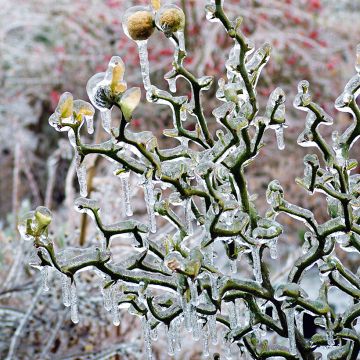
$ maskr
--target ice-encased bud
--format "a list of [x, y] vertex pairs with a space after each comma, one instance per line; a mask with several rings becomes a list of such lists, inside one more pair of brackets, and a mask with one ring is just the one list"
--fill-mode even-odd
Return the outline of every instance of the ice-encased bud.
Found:
[[284, 199], [284, 193], [283, 189], [278, 180], [273, 180], [268, 186], [266, 193], [266, 198], [268, 203], [273, 207], [277, 207], [281, 205], [283, 203]]
[[55, 111], [57, 113], [58, 113], [61, 119], [69, 119], [73, 114], [73, 95], [69, 92], [64, 92], [60, 97], [58, 105]]
[[85, 101], [81, 100], [75, 100], [73, 103], [73, 110], [76, 115], [75, 119], [77, 123], [81, 123], [85, 118], [88, 122], [88, 120], [93, 118], [95, 113], [95, 110], [93, 106], [89, 103]]
[[129, 121], [131, 117], [133, 112], [138, 105], [140, 101], [141, 95], [141, 90], [137, 86], [126, 91], [122, 96], [120, 101], [120, 105], [122, 113], [126, 121]]
[[128, 9], [125, 13], [123, 19], [123, 28], [126, 35], [131, 39], [135, 41], [141, 41], [149, 39], [153, 33], [155, 28], [153, 15], [151, 11], [148, 7], [139, 6], [135, 6]]
[[18, 223], [18, 230], [23, 240], [28, 241], [33, 240], [33, 233], [34, 211], [31, 211], [22, 216]]
[[174, 272], [178, 271], [182, 271], [182, 273], [185, 269], [185, 262], [183, 256], [178, 252], [175, 251], [170, 253], [164, 259], [165, 266]]
[[39, 227], [44, 228], [48, 226], [51, 223], [52, 219], [52, 215], [51, 211], [47, 208], [43, 206], [38, 206], [40, 207], [37, 207], [34, 213], [34, 216]]
[[166, 36], [171, 36], [171, 34], [183, 30], [185, 25], [185, 15], [182, 9], [177, 6], [172, 4], [167, 4], [169, 5], [162, 6], [156, 14], [155, 22], [158, 27], [164, 32]]

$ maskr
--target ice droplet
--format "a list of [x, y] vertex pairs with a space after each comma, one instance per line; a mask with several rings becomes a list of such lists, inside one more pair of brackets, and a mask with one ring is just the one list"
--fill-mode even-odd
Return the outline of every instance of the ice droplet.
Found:
[[280, 150], [284, 150], [285, 149], [284, 134], [284, 129], [283, 125], [281, 125], [277, 127], [276, 126], [275, 131], [276, 137], [278, 149]]
[[49, 267], [45, 266], [41, 268], [40, 272], [41, 274], [41, 278], [42, 288], [44, 292], [48, 292], [49, 291], [48, 280], [48, 268]]
[[85, 163], [82, 161], [81, 157], [77, 151], [75, 151], [75, 155], [76, 171], [78, 179], [78, 181], [80, 189], [80, 194], [82, 197], [86, 197], [88, 192], [87, 191], [87, 171]]
[[257, 282], [262, 283], [261, 261], [260, 256], [260, 250], [259, 246], [256, 245], [252, 247], [252, 251], [253, 267], [254, 275]]
[[111, 110], [107, 109], [100, 111], [101, 118], [102, 122], [102, 125], [105, 131], [110, 134], [111, 132], [111, 122], [112, 118], [111, 115]]
[[68, 307], [71, 305], [70, 298], [70, 292], [71, 280], [67, 275], [63, 274], [61, 275], [62, 293], [62, 297], [64, 306]]
[[142, 77], [145, 90], [148, 91], [150, 90], [151, 86], [150, 76], [149, 63], [148, 57], [147, 40], [143, 40], [141, 41], [137, 41], [140, 62], [141, 72]]
[[144, 183], [144, 189], [145, 201], [147, 209], [148, 215], [149, 220], [150, 230], [152, 233], [156, 233], [156, 219], [154, 209], [155, 200], [154, 193], [154, 185], [152, 180], [150, 179], [146, 179]]
[[128, 172], [123, 172], [125, 173], [121, 174], [121, 181], [122, 191], [124, 199], [125, 208], [125, 212], [127, 216], [132, 216], [133, 214], [131, 203], [130, 199], [131, 199], [130, 185], [129, 181], [130, 173]]
[[297, 353], [296, 341], [295, 334], [295, 310], [292, 306], [286, 310], [286, 316], [288, 331], [289, 348], [290, 352], [292, 355], [296, 355]]
[[214, 300], [218, 300], [220, 295], [219, 294], [219, 279], [216, 274], [211, 274], [210, 277], [211, 287], [212, 297]]
[[72, 322], [76, 324], [79, 322], [78, 307], [78, 300], [76, 290], [76, 286], [74, 282], [71, 285], [71, 296], [70, 300], [71, 312], [71, 318]]

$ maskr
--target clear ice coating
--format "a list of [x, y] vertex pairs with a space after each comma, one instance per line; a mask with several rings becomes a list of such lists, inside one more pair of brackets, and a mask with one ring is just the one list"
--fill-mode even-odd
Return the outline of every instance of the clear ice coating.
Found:
[[76, 171], [78, 179], [80, 190], [80, 194], [83, 198], [87, 196], [87, 170], [84, 161], [82, 161], [81, 157], [77, 151], [75, 151], [75, 157]]
[[110, 134], [111, 132], [111, 119], [112, 121], [111, 114], [111, 110], [106, 109], [101, 111], [100, 112], [102, 123], [102, 125], [105, 131]]
[[153, 359], [152, 352], [152, 346], [151, 327], [149, 321], [147, 320], [145, 316], [144, 315], [141, 319], [141, 324], [143, 337], [144, 341], [145, 349], [145, 359], [147, 360], [151, 360]]
[[262, 283], [263, 279], [262, 278], [261, 263], [260, 252], [260, 248], [258, 245], [254, 245], [253, 247], [252, 245], [252, 251], [251, 251], [253, 263], [253, 270], [255, 278], [257, 282]]
[[48, 278], [48, 268], [47, 266], [43, 266], [40, 271], [41, 275], [42, 288], [44, 292], [48, 292], [49, 291]]

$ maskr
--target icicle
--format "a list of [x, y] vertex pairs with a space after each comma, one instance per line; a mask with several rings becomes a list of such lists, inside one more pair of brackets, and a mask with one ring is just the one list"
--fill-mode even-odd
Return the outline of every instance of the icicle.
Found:
[[217, 334], [216, 319], [216, 314], [208, 316], [208, 324], [211, 341], [213, 345], [216, 345], [218, 342]]
[[67, 275], [63, 274], [60, 276], [62, 277], [61, 281], [62, 285], [62, 294], [63, 302], [64, 306], [69, 307], [71, 303], [70, 300], [70, 292], [71, 280]]
[[197, 312], [195, 307], [192, 307], [191, 312], [191, 318], [193, 335], [193, 339], [196, 341], [198, 341], [200, 339], [201, 335], [201, 330], [199, 325]]
[[334, 346], [335, 344], [334, 338], [334, 334], [333, 330], [331, 326], [332, 325], [331, 320], [331, 316], [329, 312], [326, 317], [326, 335], [327, 341], [329, 346]]
[[102, 125], [105, 131], [110, 134], [111, 132], [111, 119], [112, 121], [111, 114], [111, 110], [107, 109], [106, 110], [100, 111], [101, 118], [102, 122]]
[[236, 299], [235, 300], [235, 312], [237, 325], [240, 326], [242, 325], [243, 313], [244, 312], [242, 300], [238, 298]]
[[155, 200], [154, 195], [154, 187], [153, 183], [151, 179], [146, 179], [144, 183], [144, 191], [145, 199], [148, 215], [149, 220], [150, 230], [152, 233], [156, 233], [156, 221], [154, 209]]
[[127, 216], [131, 216], [133, 215], [133, 211], [132, 211], [130, 199], [131, 197], [129, 179], [130, 173], [128, 172], [126, 172], [122, 174], [121, 179], [122, 192], [123, 192], [125, 207], [125, 213]]
[[279, 150], [283, 150], [285, 149], [284, 134], [284, 129], [283, 125], [279, 125], [281, 126], [276, 127], [275, 132], [276, 136], [277, 144]]
[[167, 331], [166, 330], [167, 340], [167, 351], [169, 356], [173, 356], [175, 354], [174, 341], [174, 332], [172, 324], [173, 324], [172, 321], [168, 327], [166, 327]]
[[45, 266], [40, 269], [41, 276], [42, 289], [44, 292], [48, 292], [49, 291], [48, 280], [48, 268], [47, 266]]
[[144, 41], [137, 41], [138, 46], [140, 63], [141, 71], [144, 87], [146, 91], [149, 91], [151, 87], [150, 74], [149, 66], [148, 53], [147, 44], [147, 40], [142, 40]]
[[231, 344], [226, 338], [226, 331], [224, 331], [224, 333], [222, 335], [222, 343], [224, 348], [224, 352], [225, 358], [227, 360], [231, 360], [233, 359], [232, 354], [231, 348]]
[[230, 260], [230, 270], [232, 274], [236, 274], [237, 272], [237, 259], [233, 260]]
[[79, 153], [75, 150], [75, 151], [76, 171], [78, 179], [78, 181], [80, 189], [80, 193], [81, 197], [86, 197], [87, 195], [87, 175], [86, 168], [85, 164], [81, 160]]
[[71, 286], [71, 300], [70, 298], [71, 306], [71, 318], [72, 322], [76, 324], [79, 322], [78, 307], [78, 300], [76, 291], [76, 287], [75, 283], [72, 283]]
[[257, 282], [262, 283], [261, 263], [260, 256], [260, 250], [259, 246], [256, 245], [252, 247], [253, 268], [255, 278]]
[[150, 360], [152, 359], [152, 355], [151, 336], [151, 330], [150, 325], [145, 316], [143, 316], [141, 320], [142, 330], [144, 342], [145, 350], [145, 359]]
[[[296, 324], [297, 328], [302, 335], [304, 334], [303, 320], [304, 312], [302, 311], [300, 311], [295, 314], [295, 316]], [[273, 309], [273, 319], [276, 320], [274, 316], [274, 313], [276, 313], [276, 311], [274, 307]]]
[[228, 314], [229, 318], [230, 326], [231, 329], [235, 329], [237, 327], [237, 323], [236, 314], [235, 306], [234, 302], [231, 301], [227, 303], [228, 305]]
[[204, 259], [206, 264], [210, 266], [213, 266], [214, 262], [214, 248], [213, 243], [210, 243], [205, 249], [205, 254], [204, 254], [205, 259]]
[[111, 289], [111, 309], [112, 319], [113, 325], [118, 326], [120, 325], [119, 309], [118, 304], [118, 293], [117, 289], [115, 285], [113, 285]]
[[168, 82], [169, 90], [173, 93], [175, 93], [177, 91], [176, 84], [176, 77], [174, 78], [169, 78], [165, 80]]
[[179, 50], [184, 52], [186, 51], [185, 48], [185, 40], [184, 31], [179, 31], [178, 30], [177, 35], [179, 42]]
[[197, 306], [198, 304], [198, 295], [196, 283], [196, 279], [195, 281], [192, 281], [189, 277], [188, 279], [188, 283], [190, 291], [191, 297], [191, 303], [192, 305]]
[[186, 229], [188, 233], [189, 236], [193, 235], [192, 217], [191, 202], [191, 198], [185, 200], [185, 219]]
[[87, 116], [85, 117], [86, 121], [88, 134], [93, 134], [94, 130], [93, 121], [93, 116]]
[[142, 234], [142, 238], [143, 246], [144, 248], [149, 249], [149, 233], [145, 233], [147, 234]]
[[101, 290], [103, 297], [104, 307], [106, 311], [110, 311], [111, 309], [111, 288], [109, 287], [106, 288], [102, 287]]
[[218, 284], [219, 279], [216, 274], [210, 274], [211, 289], [212, 297], [214, 300], [218, 300], [219, 298], [219, 282]]
[[277, 259], [278, 255], [277, 246], [277, 238], [273, 239], [272, 239], [269, 244], [270, 254], [271, 258], [273, 259]]
[[356, 71], [360, 74], [360, 44], [358, 44], [356, 50], [356, 63], [355, 67]]
[[184, 299], [184, 303], [183, 307], [184, 317], [185, 327], [188, 332], [190, 332], [192, 331], [192, 327], [191, 306], [192, 308], [191, 304], [186, 302], [186, 299]]
[[210, 356], [209, 347], [209, 330], [208, 323], [206, 323], [203, 328], [203, 354], [202, 352], [203, 357], [207, 358]]
[[151, 338], [153, 341], [157, 341], [158, 339], [158, 327], [154, 327], [156, 328], [152, 329], [151, 334]]
[[107, 241], [103, 233], [99, 230], [98, 235], [100, 243], [100, 246], [101, 250], [105, 251], [107, 246]]
[[295, 313], [295, 309], [291, 307], [292, 308], [287, 309], [286, 312], [287, 325], [288, 329], [289, 348], [290, 352], [292, 355], [296, 355], [297, 353], [296, 341], [295, 334], [295, 318], [294, 320]]

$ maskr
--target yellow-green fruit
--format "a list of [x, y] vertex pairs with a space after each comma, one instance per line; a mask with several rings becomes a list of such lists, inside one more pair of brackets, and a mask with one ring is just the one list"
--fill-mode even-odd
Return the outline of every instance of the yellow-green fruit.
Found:
[[185, 24], [185, 17], [183, 11], [180, 9], [174, 8], [170, 8], [172, 9], [167, 9], [162, 12], [159, 19], [159, 24], [161, 28], [163, 31], [173, 33], [183, 29]]
[[127, 21], [127, 29], [129, 34], [132, 39], [136, 41], [147, 40], [151, 36], [154, 31], [154, 27], [153, 16], [149, 11], [138, 11], [131, 15], [130, 15]]

